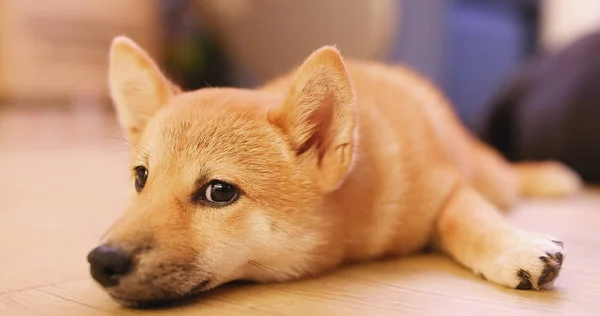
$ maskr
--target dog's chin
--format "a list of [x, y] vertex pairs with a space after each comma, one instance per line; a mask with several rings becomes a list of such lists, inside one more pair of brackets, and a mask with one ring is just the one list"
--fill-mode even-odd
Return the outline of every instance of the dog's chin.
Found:
[[210, 278], [200, 283], [199, 285], [184, 293], [174, 293], [161, 291], [161, 295], [156, 297], [140, 299], [141, 298], [130, 297], [125, 294], [117, 294], [112, 292], [108, 292], [109, 296], [116, 302], [121, 305], [128, 308], [143, 309], [162, 307], [178, 304], [212, 288]]

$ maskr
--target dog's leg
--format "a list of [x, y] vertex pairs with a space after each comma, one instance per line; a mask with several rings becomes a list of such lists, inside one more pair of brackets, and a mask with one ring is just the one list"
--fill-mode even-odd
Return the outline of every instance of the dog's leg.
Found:
[[522, 162], [512, 165], [518, 176], [520, 184], [521, 194], [528, 197], [559, 197], [573, 195], [581, 189], [582, 183], [580, 176], [564, 164], [554, 161], [548, 161], [544, 162]]
[[563, 262], [563, 247], [562, 242], [547, 236], [524, 231], [510, 225], [495, 207], [476, 191], [468, 186], [461, 186], [456, 188], [440, 212], [436, 225], [437, 240], [444, 251], [450, 255], [457, 261], [492, 282], [512, 288], [521, 289], [534, 289], [538, 290], [552, 285], [559, 273]]
[[513, 167], [505, 159], [492, 149], [479, 143], [475, 143], [472, 157], [475, 168], [475, 172], [472, 184], [476, 190], [482, 194], [486, 199], [492, 203], [502, 211], [506, 211], [518, 202], [520, 185], [518, 176]]
[[582, 186], [582, 181], [579, 175], [564, 164], [555, 161], [537, 162], [521, 162], [514, 164], [510, 163], [496, 151], [475, 139], [472, 143], [472, 164], [476, 169], [472, 181], [473, 187], [491, 202], [502, 210], [510, 209], [518, 200], [519, 196], [532, 197], [560, 197], [572, 195], [579, 191]]

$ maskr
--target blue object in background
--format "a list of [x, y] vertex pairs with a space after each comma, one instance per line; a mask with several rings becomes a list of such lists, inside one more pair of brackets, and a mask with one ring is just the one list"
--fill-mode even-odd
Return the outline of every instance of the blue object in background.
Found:
[[416, 69], [442, 88], [453, 104], [462, 120], [471, 131], [479, 133], [489, 113], [488, 104], [515, 69], [536, 47], [537, 9], [537, 0], [403, 0], [401, 8], [401, 30], [391, 60], [404, 63]]

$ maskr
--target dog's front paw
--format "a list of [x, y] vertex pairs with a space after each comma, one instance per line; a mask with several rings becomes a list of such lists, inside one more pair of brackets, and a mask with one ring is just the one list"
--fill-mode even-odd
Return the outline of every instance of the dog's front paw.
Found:
[[563, 243], [557, 240], [548, 237], [531, 234], [524, 234], [505, 250], [495, 261], [492, 265], [491, 274], [497, 274], [489, 278], [509, 287], [521, 290], [538, 290], [550, 288], [557, 277], [562, 267], [564, 257], [563, 252]]

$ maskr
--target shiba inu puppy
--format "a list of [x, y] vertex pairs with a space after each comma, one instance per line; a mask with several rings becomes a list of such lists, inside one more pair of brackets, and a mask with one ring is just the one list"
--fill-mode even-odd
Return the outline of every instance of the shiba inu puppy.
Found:
[[122, 126], [131, 145], [131, 199], [123, 216], [110, 228], [101, 245], [88, 254], [92, 276], [117, 301], [128, 306], [143, 306], [179, 299], [236, 280], [275, 282], [313, 276], [334, 269], [343, 263], [410, 254], [433, 244], [459, 263], [493, 283], [512, 288], [538, 290], [554, 283], [563, 262], [563, 244], [558, 239], [512, 227], [500, 214], [523, 196], [564, 196], [576, 192], [580, 186], [579, 176], [555, 162], [510, 164], [464, 129], [441, 93], [418, 75], [399, 67], [344, 59], [334, 47], [318, 48], [296, 71], [255, 90], [227, 88], [207, 88], [185, 93], [163, 75], [148, 55], [127, 37], [115, 38], [110, 51], [110, 91]]

